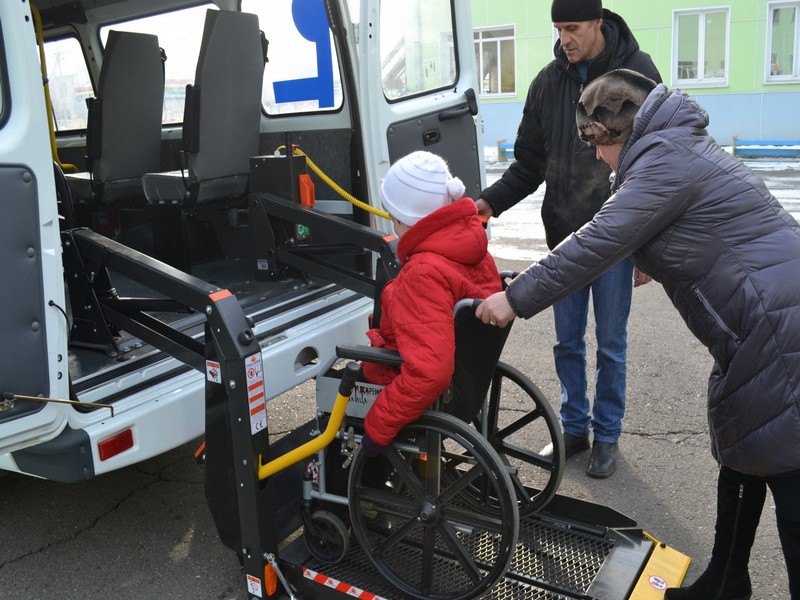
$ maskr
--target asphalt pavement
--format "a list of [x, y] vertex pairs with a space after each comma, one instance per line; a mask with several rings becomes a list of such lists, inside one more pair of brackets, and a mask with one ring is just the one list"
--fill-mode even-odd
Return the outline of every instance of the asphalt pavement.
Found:
[[[0, 599], [38, 600], [47, 598], [136, 600], [153, 599], [245, 600], [245, 582], [235, 555], [220, 543], [203, 496], [203, 472], [192, 456], [200, 440], [138, 465], [79, 484], [66, 485], [10, 474], [0, 480]], [[591, 479], [585, 473], [589, 454], [578, 455], [567, 462], [559, 493], [608, 506], [632, 518], [648, 533], [692, 557], [687, 582], [697, 577], [707, 562], [713, 542], [717, 467], [710, 454], [706, 418], [706, 381], [713, 361], [707, 351], [691, 336], [659, 285], [654, 283], [635, 289], [629, 328], [628, 407], [621, 439], [618, 471], [607, 480]], [[501, 359], [528, 374], [558, 410], [558, 385], [552, 359], [553, 330], [550, 310], [526, 321], [516, 321]], [[768, 495], [750, 565], [755, 600], [785, 600], [789, 598], [786, 574], [775, 525], [774, 503]], [[314, 411], [313, 384], [308, 383], [269, 403], [270, 431], [279, 436], [311, 417]], [[498, 267], [521, 271], [541, 249], [542, 241], [521, 231], [510, 252], [498, 252]], [[800, 163], [794, 162], [767, 175], [781, 185], [786, 197], [800, 198]], [[519, 212], [531, 212], [531, 205], [520, 203]], [[593, 342], [589, 335], [591, 368]], [[499, 237], [491, 243], [499, 248]]]

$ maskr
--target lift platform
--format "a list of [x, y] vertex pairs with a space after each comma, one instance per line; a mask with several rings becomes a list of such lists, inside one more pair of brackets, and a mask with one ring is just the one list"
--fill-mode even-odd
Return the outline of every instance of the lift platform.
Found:
[[[559, 600], [563, 599], [642, 600], [662, 598], [664, 589], [679, 585], [689, 565], [689, 557], [652, 539], [629, 518], [607, 507], [563, 496], [557, 494], [544, 511], [521, 519], [518, 540], [511, 565], [506, 574], [483, 598], [499, 600]], [[335, 564], [321, 562], [313, 557], [301, 538], [295, 538], [281, 550], [281, 565], [298, 598], [312, 598], [316, 600], [333, 600], [343, 598], [357, 598], [373, 600], [404, 600], [408, 597], [395, 589], [375, 570], [355, 542], [345, 559]], [[447, 570], [453, 559], [447, 556], [436, 556], [437, 569]], [[405, 551], [412, 554], [422, 552], [419, 548], [408, 546]], [[408, 579], [418, 577], [417, 573], [407, 572]]]

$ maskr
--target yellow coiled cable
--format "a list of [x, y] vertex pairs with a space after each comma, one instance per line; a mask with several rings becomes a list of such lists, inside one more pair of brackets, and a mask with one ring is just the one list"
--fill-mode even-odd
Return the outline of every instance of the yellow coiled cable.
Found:
[[[329, 186], [342, 197], [354, 205], [370, 213], [385, 219], [391, 220], [390, 215], [385, 211], [376, 208], [354, 197], [335, 182], [326, 174], [299, 148], [295, 146], [293, 153], [299, 156], [305, 156], [306, 162], [309, 168], [315, 173]], [[285, 146], [279, 146], [276, 151], [285, 150]]]

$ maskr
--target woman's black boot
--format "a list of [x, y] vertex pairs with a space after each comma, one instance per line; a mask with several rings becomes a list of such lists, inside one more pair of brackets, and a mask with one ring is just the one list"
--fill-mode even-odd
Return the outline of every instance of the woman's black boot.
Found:
[[752, 592], [748, 568], [750, 552], [758, 525], [766, 494], [766, 483], [762, 480], [747, 476], [723, 467], [720, 471], [718, 483], [717, 515], [714, 545], [708, 567], [691, 586], [667, 589], [664, 600], [750, 600]]
[[779, 518], [778, 517], [777, 522], [778, 531], [782, 546], [786, 562], [789, 581], [789, 589], [791, 600], [800, 600], [800, 523]]

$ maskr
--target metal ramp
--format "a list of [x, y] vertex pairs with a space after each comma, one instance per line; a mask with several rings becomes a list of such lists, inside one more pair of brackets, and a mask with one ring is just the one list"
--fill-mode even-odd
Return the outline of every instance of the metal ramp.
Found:
[[[608, 508], [570, 498], [556, 496], [547, 511], [521, 520], [518, 541], [511, 566], [506, 576], [481, 598], [496, 600], [547, 600], [588, 599], [621, 600], [629, 598], [653, 551], [654, 543], [628, 518]], [[340, 562], [335, 564], [321, 562], [310, 555], [302, 538], [298, 536], [280, 551], [281, 567], [300, 597], [324, 600], [342, 598], [360, 598], [376, 600], [405, 600], [409, 597], [392, 587], [372, 565], [353, 539], [350, 553]], [[486, 544], [485, 560], [492, 560], [491, 540], [474, 540], [478, 548], [475, 557], [481, 557], [480, 544]], [[447, 569], [452, 562], [447, 556], [437, 555], [435, 569]], [[401, 552], [420, 554], [421, 549], [407, 544]], [[410, 581], [420, 575], [409, 570], [407, 575]], [[608, 524], [597, 523], [597, 517], [605, 517]], [[576, 516], [587, 518], [590, 522], [581, 522]], [[404, 561], [399, 553], [395, 560]]]

